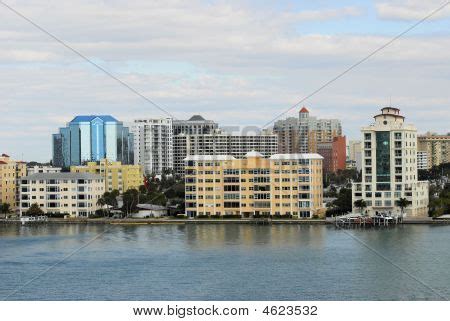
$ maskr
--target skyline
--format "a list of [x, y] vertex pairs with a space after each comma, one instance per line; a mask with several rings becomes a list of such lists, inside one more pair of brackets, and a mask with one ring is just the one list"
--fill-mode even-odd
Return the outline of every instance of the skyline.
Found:
[[[310, 4], [288, 1], [261, 4], [254, 1], [194, 1], [187, 4], [181, 1], [131, 2], [117, 1], [107, 5], [98, 1], [83, 1], [75, 7], [69, 3], [45, 4], [35, 2], [9, 1], [10, 5], [66, 42], [164, 108], [178, 119], [186, 119], [197, 113], [224, 126], [241, 125], [262, 126], [334, 76], [440, 5], [443, 1], [429, 1], [425, 3], [410, 1], [342, 1], [337, 5], [321, 1]], [[0, 63], [2, 70], [0, 107], [2, 118], [0, 151], [17, 158], [48, 162], [51, 154], [51, 134], [79, 114], [109, 114], [126, 123], [141, 117], [157, 118], [166, 116], [149, 104], [92, 67], [36, 29], [2, 7], [0, 11], [1, 25]], [[447, 53], [450, 10], [446, 9], [306, 102], [312, 116], [341, 119], [344, 133], [350, 139], [360, 139], [360, 127], [366, 125], [368, 117], [381, 107], [390, 104], [401, 109], [408, 123], [416, 124], [419, 133], [432, 131], [444, 134], [449, 131], [446, 113], [450, 100], [445, 94], [450, 70]], [[282, 117], [297, 116], [299, 107]]]

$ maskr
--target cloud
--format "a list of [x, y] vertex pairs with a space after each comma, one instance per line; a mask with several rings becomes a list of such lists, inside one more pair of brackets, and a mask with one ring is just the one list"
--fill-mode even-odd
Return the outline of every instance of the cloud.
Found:
[[[387, 2], [384, 1], [376, 4], [376, 8], [378, 16], [383, 19], [396, 20], [416, 21], [421, 19], [440, 7], [446, 3], [442, 0], [429, 0], [425, 1], [421, 0], [395, 0]], [[450, 16], [450, 4], [448, 6], [431, 17], [430, 20], [437, 20], [446, 18]]]
[[[263, 125], [357, 61], [390, 40], [390, 35], [336, 33], [332, 27], [309, 33], [302, 33], [299, 27], [311, 22], [347, 24], [348, 20], [364, 17], [366, 9], [355, 6], [293, 10], [264, 7], [241, 1], [96, 1], [79, 0], [76, 4], [68, 1], [47, 2], [35, 1], [8, 1], [15, 8], [167, 110], [177, 118], [186, 118], [197, 112], [224, 125]], [[49, 160], [51, 152], [51, 134], [77, 114], [111, 114], [124, 121], [142, 117], [166, 117], [161, 112], [27, 23], [4, 10], [0, 10], [0, 65], [2, 69], [0, 76], [0, 138], [0, 151], [20, 155], [23, 151], [28, 159]], [[314, 116], [342, 118], [345, 131], [351, 137], [359, 137], [359, 127], [371, 121], [371, 116], [392, 97], [392, 102], [403, 110], [408, 120], [418, 123], [423, 131], [430, 127], [443, 131], [448, 127], [445, 116], [450, 102], [447, 96], [450, 67], [449, 60], [450, 38], [428, 34], [424, 36], [404, 37], [307, 101]], [[295, 116], [298, 111], [293, 109], [287, 116]], [[432, 108], [433, 113], [422, 115]]]

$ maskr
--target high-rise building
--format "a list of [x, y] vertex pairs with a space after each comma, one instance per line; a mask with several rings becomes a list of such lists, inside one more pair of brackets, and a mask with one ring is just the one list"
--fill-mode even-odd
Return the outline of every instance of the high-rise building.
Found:
[[245, 159], [237, 159], [230, 155], [200, 155], [188, 156], [185, 161], [186, 168], [185, 189], [186, 214], [191, 217], [207, 215], [214, 215], [218, 216], [231, 215], [249, 217], [272, 215], [289, 216], [304, 218], [318, 217], [323, 215], [322, 157], [317, 154], [275, 154], [268, 158], [264, 158], [260, 153], [253, 151], [246, 154]]
[[344, 170], [346, 167], [346, 136], [337, 136], [333, 138], [332, 142], [325, 142], [317, 143], [317, 153], [324, 157], [323, 164], [323, 169], [324, 173], [334, 173], [340, 170]]
[[110, 192], [113, 190], [117, 190], [122, 193], [130, 189], [138, 189], [143, 183], [143, 171], [141, 165], [125, 165], [120, 162], [112, 162], [104, 159], [98, 162], [89, 162], [84, 166], [71, 166], [70, 171], [74, 173], [89, 173], [99, 175], [103, 178], [105, 185], [105, 191]]
[[170, 117], [163, 119], [139, 119], [135, 120], [131, 128], [131, 130], [134, 136], [135, 160], [135, 164], [143, 167], [145, 174], [161, 174], [173, 168], [173, 121]]
[[218, 124], [211, 120], [205, 120], [202, 116], [198, 115], [194, 115], [188, 120], [173, 120], [173, 135], [185, 134], [190, 135], [196, 135], [209, 134], [213, 132], [218, 129]]
[[95, 211], [101, 208], [98, 204], [98, 199], [102, 197], [105, 191], [103, 177], [87, 173], [39, 173], [21, 178], [20, 207], [20, 214], [24, 215], [33, 204], [37, 204], [44, 213], [58, 213], [65, 214], [76, 217], [87, 217], [95, 213]]
[[134, 161], [133, 138], [129, 131], [128, 127], [124, 127], [122, 122], [120, 122], [111, 116], [77, 116], [71, 121], [64, 128], [60, 128], [59, 133], [53, 135], [53, 165], [60, 167], [69, 167], [73, 165], [81, 165], [89, 161], [98, 161], [105, 158], [111, 161], [119, 161], [125, 164], [132, 164]]
[[279, 120], [275, 122], [274, 126], [273, 131], [278, 137], [278, 145], [279, 153], [288, 154], [299, 153], [300, 142], [299, 119], [294, 117], [290, 117], [283, 120]]
[[277, 135], [264, 132], [257, 135], [231, 135], [218, 130], [212, 134], [198, 135], [189, 135], [181, 134], [174, 137], [174, 169], [176, 174], [184, 175], [184, 159], [190, 155], [230, 155], [237, 158], [243, 158], [245, 154], [253, 150], [261, 153], [265, 158], [278, 153], [278, 139]]
[[418, 150], [427, 153], [427, 169], [430, 169], [434, 166], [438, 166], [445, 163], [450, 163], [450, 135], [439, 135], [428, 133], [426, 135], [422, 135], [418, 137]]
[[359, 140], [350, 140], [348, 146], [348, 151], [349, 149], [348, 156], [348, 160], [350, 164], [359, 171], [361, 170], [362, 166], [361, 161], [362, 163], [362, 153], [361, 155], [362, 147], [362, 142]]
[[19, 204], [19, 196], [20, 178], [26, 175], [26, 163], [19, 161], [12, 160], [9, 155], [3, 154], [0, 157], [0, 204], [6, 203], [9, 204], [11, 210], [13, 211], [17, 209]]
[[310, 116], [308, 109], [306, 107], [302, 107], [299, 113], [298, 119], [293, 117], [277, 121], [274, 126], [274, 131], [278, 136], [279, 148], [280, 152], [297, 153], [316, 153], [317, 151], [318, 144], [323, 143], [332, 143], [334, 137], [342, 136], [342, 129], [340, 121], [336, 119], [320, 119]]
[[414, 126], [405, 123], [399, 109], [391, 107], [384, 107], [378, 115], [374, 116], [375, 122], [368, 126], [362, 128], [363, 144], [362, 182], [353, 184], [352, 188], [354, 213], [358, 211], [354, 204], [355, 200], [364, 200], [367, 206], [366, 212], [372, 216], [378, 212], [390, 213], [394, 215], [400, 215], [401, 211], [397, 204], [397, 200], [404, 197], [412, 203], [405, 210], [406, 216], [428, 216], [428, 181], [418, 181], [417, 162], [417, 131]]
[[424, 151], [418, 151], [417, 154], [417, 166], [418, 170], [425, 170], [429, 169], [428, 156], [428, 152]]

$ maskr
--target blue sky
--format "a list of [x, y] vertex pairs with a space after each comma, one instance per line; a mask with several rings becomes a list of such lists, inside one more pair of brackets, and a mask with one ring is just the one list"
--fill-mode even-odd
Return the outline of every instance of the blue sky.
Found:
[[[103, 1], [26, 1], [20, 0], [7, 3], [151, 99], [175, 117], [181, 119], [199, 113], [225, 126], [240, 125], [262, 126], [345, 69], [442, 4], [443, 0], [339, 1], [200, 1], [163, 0]], [[51, 159], [51, 134], [77, 114], [110, 114], [126, 122], [143, 117], [166, 117], [163, 113], [100, 72], [32, 26], [0, 6], [0, 151], [25, 160], [45, 161]], [[342, 119], [345, 134], [351, 139], [359, 138], [359, 128], [369, 123], [380, 107], [390, 102], [401, 109], [408, 121], [415, 124], [419, 131], [450, 132], [448, 113], [450, 100], [448, 93], [450, 74], [450, 6], [304, 103], [310, 110], [312, 115]], [[297, 116], [297, 107], [285, 116]]]

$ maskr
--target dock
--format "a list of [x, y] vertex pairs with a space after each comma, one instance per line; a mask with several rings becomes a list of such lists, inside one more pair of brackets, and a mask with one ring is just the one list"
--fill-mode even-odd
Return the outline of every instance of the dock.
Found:
[[351, 228], [358, 227], [362, 228], [379, 227], [384, 227], [395, 226], [399, 224], [403, 224], [403, 218], [399, 216], [389, 216], [385, 215], [369, 216], [350, 214], [338, 217], [335, 217], [334, 222], [335, 226], [339, 228]]

